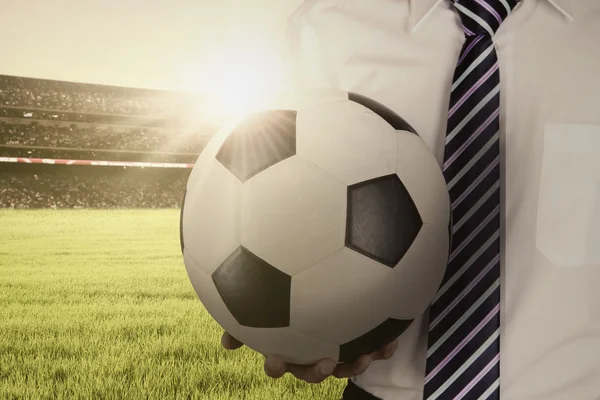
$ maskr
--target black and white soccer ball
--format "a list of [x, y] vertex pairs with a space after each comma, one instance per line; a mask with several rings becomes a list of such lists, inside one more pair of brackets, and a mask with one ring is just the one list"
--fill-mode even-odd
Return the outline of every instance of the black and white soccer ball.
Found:
[[189, 178], [181, 214], [181, 244], [186, 270], [198, 297], [215, 320], [234, 337], [260, 353], [277, 353], [291, 363], [310, 364], [324, 357], [347, 363], [398, 338], [432, 301], [446, 269], [450, 244], [450, 203], [445, 181], [436, 159], [422, 140], [405, 120], [381, 104], [356, 93], [330, 91], [307, 93], [290, 97], [280, 105], [252, 114], [216, 134], [199, 157]]

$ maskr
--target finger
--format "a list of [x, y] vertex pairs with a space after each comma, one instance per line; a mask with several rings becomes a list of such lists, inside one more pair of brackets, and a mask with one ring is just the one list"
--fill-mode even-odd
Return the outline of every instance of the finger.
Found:
[[243, 346], [243, 343], [239, 341], [232, 336], [228, 333], [224, 332], [221, 339], [221, 343], [224, 348], [228, 350], [234, 350]]
[[387, 360], [391, 358], [395, 353], [399, 345], [399, 340], [395, 340], [390, 343], [384, 346], [377, 351], [371, 354], [373, 360]]
[[366, 354], [368, 355], [362, 355], [359, 359], [352, 363], [338, 365], [335, 370], [333, 375], [338, 378], [348, 378], [360, 375], [366, 371], [370, 365], [373, 360], [372, 355]]
[[265, 361], [264, 366], [264, 370], [267, 375], [272, 378], [279, 378], [286, 373], [286, 366], [283, 360], [280, 356], [276, 355], [267, 355]]
[[332, 375], [336, 367], [336, 362], [332, 359], [322, 359], [314, 365], [310, 365], [308, 366], [304, 365], [286, 364], [286, 370], [297, 378], [305, 381], [309, 383], [319, 383]]

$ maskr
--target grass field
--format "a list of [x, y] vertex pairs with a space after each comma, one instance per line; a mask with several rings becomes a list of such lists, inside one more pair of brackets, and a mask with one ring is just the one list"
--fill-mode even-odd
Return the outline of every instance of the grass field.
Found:
[[260, 400], [303, 399], [320, 400], [339, 399], [345, 382], [331, 378], [319, 385], [307, 385], [289, 376], [275, 381], [262, 373], [262, 357], [246, 348], [231, 353], [220, 348], [221, 329], [204, 309], [191, 287], [180, 255], [177, 210], [0, 210], [0, 399], [159, 399]]

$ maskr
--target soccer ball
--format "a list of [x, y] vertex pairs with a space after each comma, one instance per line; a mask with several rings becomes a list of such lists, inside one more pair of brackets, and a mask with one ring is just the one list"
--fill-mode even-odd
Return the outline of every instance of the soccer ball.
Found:
[[433, 299], [445, 273], [450, 245], [450, 203], [445, 181], [436, 159], [410, 125], [386, 107], [362, 95], [339, 91], [326, 91], [290, 96], [279, 104], [247, 116], [216, 134], [199, 157], [189, 177], [181, 213], [181, 247], [188, 276], [199, 298], [213, 318], [234, 337], [258, 352], [280, 354], [288, 363], [311, 364], [322, 358], [331, 358], [339, 362], [349, 362], [386, 344], [400, 336]]

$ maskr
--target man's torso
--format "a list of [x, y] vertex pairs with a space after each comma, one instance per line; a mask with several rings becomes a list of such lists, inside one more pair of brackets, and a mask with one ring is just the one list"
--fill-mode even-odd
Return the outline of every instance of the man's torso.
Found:
[[[501, 393], [504, 399], [589, 400], [600, 398], [600, 4], [593, 0], [524, 0], [502, 26], [495, 37], [500, 66], [501, 82], [500, 136], [502, 152], [502, 214]], [[457, 15], [448, 3], [433, 4], [430, 0], [317, 0], [305, 2], [290, 19], [290, 38], [296, 83], [305, 87], [334, 87], [366, 95], [392, 108], [413, 126], [442, 163], [447, 113], [453, 73], [464, 38]], [[399, 352], [389, 361], [378, 361], [354, 382], [385, 400], [421, 399], [426, 351], [427, 322], [425, 318], [416, 321], [402, 337]]]

